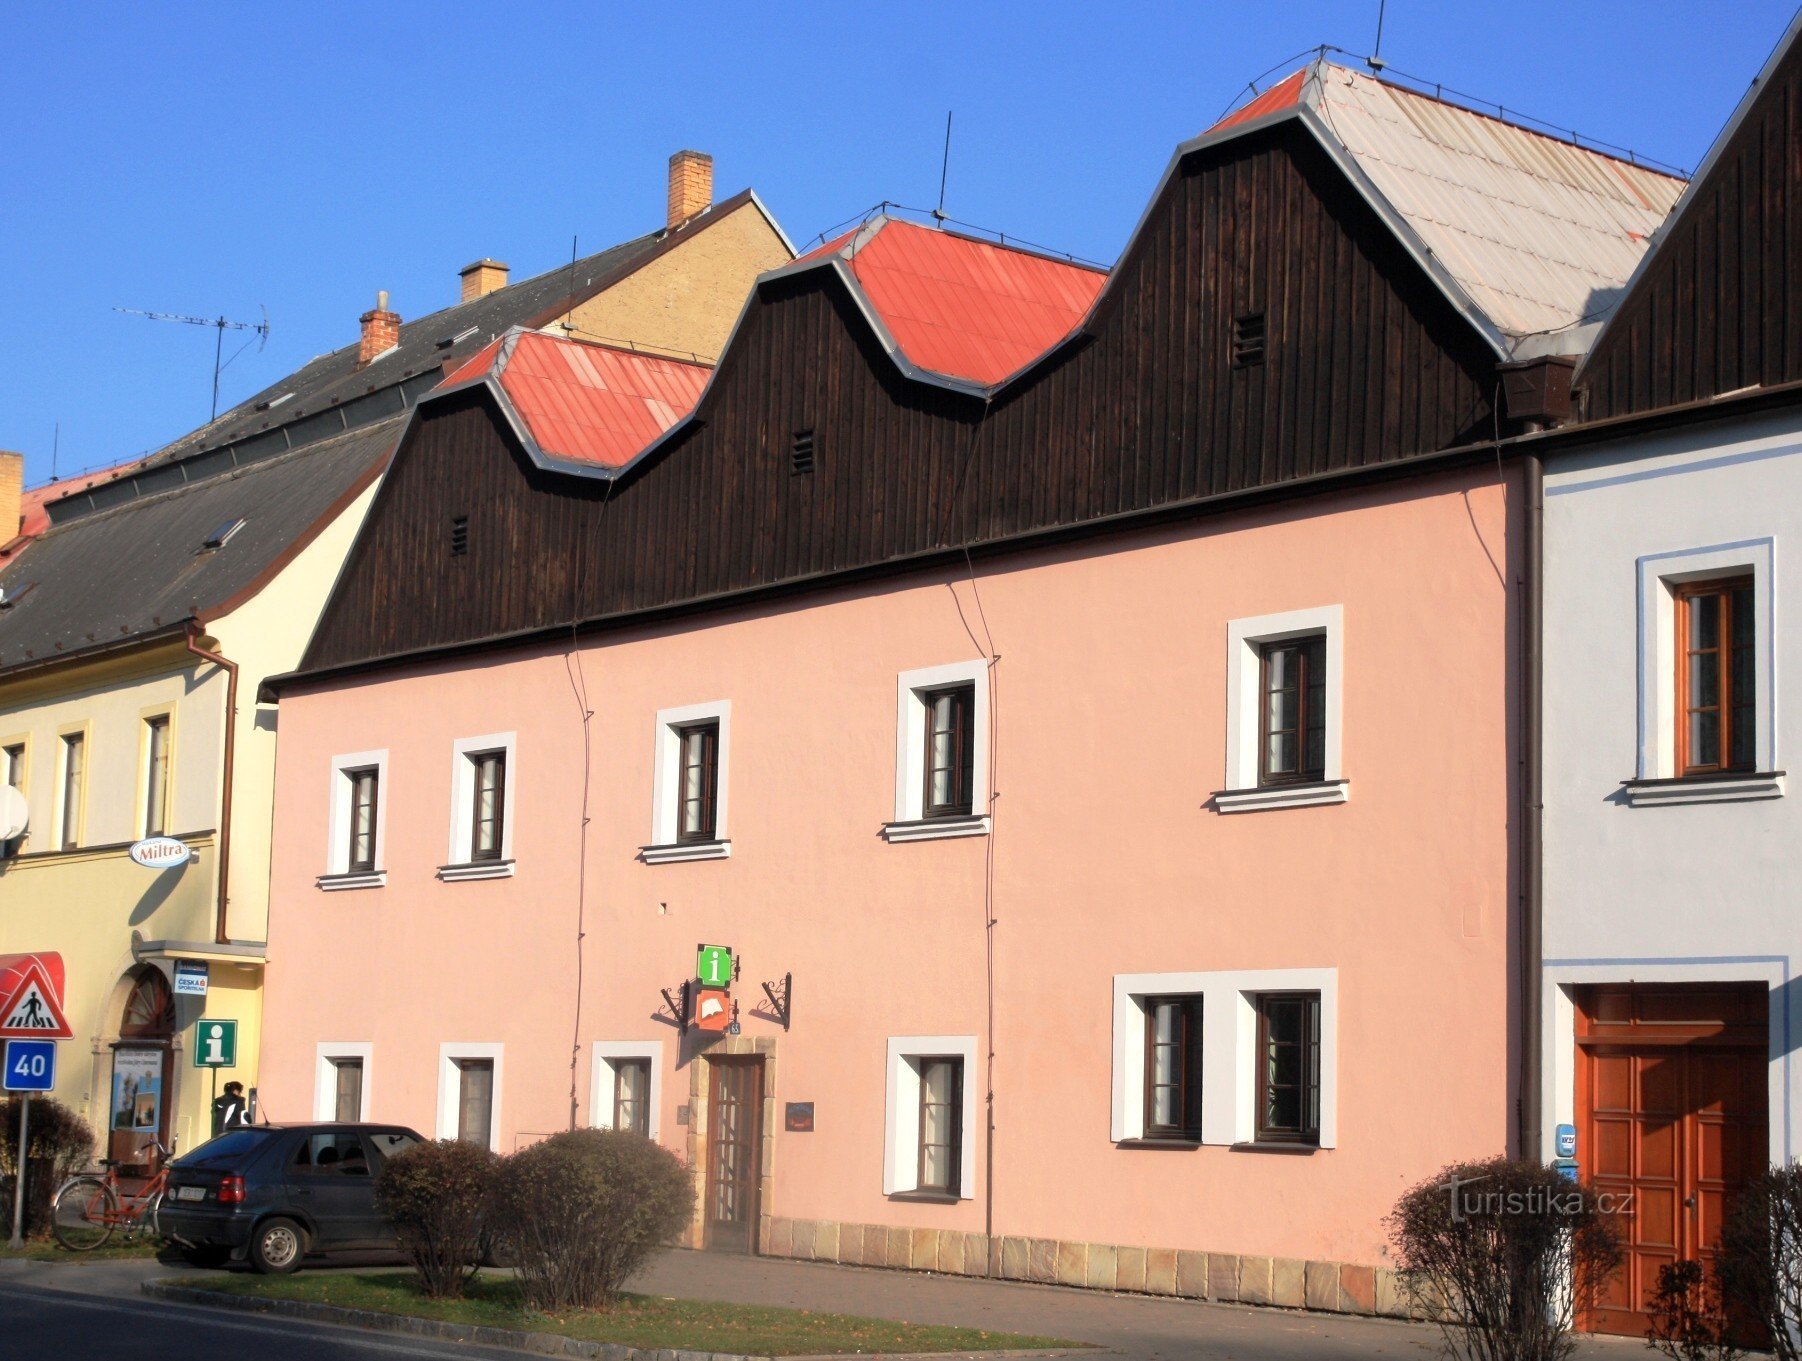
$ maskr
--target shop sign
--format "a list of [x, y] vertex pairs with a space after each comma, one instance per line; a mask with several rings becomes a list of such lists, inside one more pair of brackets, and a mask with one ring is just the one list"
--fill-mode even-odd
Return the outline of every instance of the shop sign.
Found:
[[186, 863], [192, 857], [192, 849], [186, 844], [173, 838], [159, 836], [140, 840], [131, 845], [128, 850], [129, 858], [136, 864], [147, 869], [160, 870], [177, 867]]
[[209, 964], [202, 960], [176, 960], [174, 964], [174, 993], [178, 995], [205, 996], [208, 990], [209, 976]]
[[725, 989], [703, 987], [697, 991], [694, 1001], [693, 1025], [703, 1032], [727, 1033], [733, 1022], [734, 1007], [729, 994]]

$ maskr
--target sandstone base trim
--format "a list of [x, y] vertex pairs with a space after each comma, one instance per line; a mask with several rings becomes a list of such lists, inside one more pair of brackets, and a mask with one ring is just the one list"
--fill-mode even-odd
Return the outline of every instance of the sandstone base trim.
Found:
[[1214, 1301], [1398, 1318], [1422, 1318], [1393, 1269], [1357, 1264], [1006, 1236], [989, 1237], [980, 1233], [772, 1217], [763, 1251], [772, 1256], [851, 1265], [882, 1267]]

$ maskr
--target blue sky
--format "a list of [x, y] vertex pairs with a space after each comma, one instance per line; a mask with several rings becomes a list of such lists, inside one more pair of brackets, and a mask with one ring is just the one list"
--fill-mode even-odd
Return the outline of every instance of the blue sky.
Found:
[[[1251, 78], [1318, 43], [1369, 51], [1378, 0], [1160, 4], [837, 4], [367, 3], [57, 5], [10, 8], [0, 144], [0, 327], [15, 339], [0, 378], [0, 447], [26, 450], [28, 482], [48, 479], [53, 431], [60, 420], [62, 475], [152, 449], [205, 421], [210, 403], [212, 331], [116, 314], [116, 306], [257, 319], [266, 305], [274, 327], [267, 350], [246, 349], [224, 373], [222, 409], [318, 354], [350, 341], [379, 287], [407, 319], [455, 301], [457, 267], [484, 254], [508, 260], [517, 279], [567, 260], [573, 234], [585, 253], [660, 225], [667, 154], [686, 145], [713, 153], [720, 195], [752, 184], [798, 243], [884, 199], [927, 206], [936, 198], [945, 111], [956, 113], [947, 207], [958, 218], [1104, 262], [1116, 256], [1175, 144], [1208, 126]], [[1686, 167], [1696, 163], [1794, 12], [1790, 0], [1455, 3], [1389, 0], [1382, 54], [1395, 68]]]

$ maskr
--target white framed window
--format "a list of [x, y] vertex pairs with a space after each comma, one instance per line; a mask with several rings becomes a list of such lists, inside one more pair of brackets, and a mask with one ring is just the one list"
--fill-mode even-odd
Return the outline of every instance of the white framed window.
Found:
[[[1146, 1138], [1147, 1004], [1177, 998], [1197, 998], [1202, 1029], [1200, 1063], [1200, 1143], [1214, 1145], [1264, 1145], [1277, 1142], [1329, 1149], [1337, 1146], [1337, 970], [1332, 968], [1283, 969], [1124, 974], [1114, 976], [1113, 1059], [1111, 1138], [1118, 1144]], [[1261, 1043], [1276, 1051], [1279, 1063], [1302, 1051], [1295, 1074], [1283, 1073], [1274, 1097], [1285, 1124], [1292, 1107], [1311, 1138], [1274, 1138], [1271, 1119], [1260, 1120], [1260, 1096], [1270, 1099], [1269, 1058]]]
[[321, 1042], [316, 1047], [316, 1066], [314, 1119], [324, 1121], [365, 1121], [370, 1118], [373, 1047], [369, 1042]]
[[593, 1046], [590, 1126], [597, 1128], [633, 1128], [655, 1141], [659, 1136], [662, 1092], [662, 1041], [596, 1041]]
[[329, 773], [327, 871], [315, 881], [319, 888], [333, 890], [377, 887], [386, 883], [385, 839], [388, 751], [384, 749], [347, 754], [331, 758]]
[[517, 737], [514, 731], [456, 740], [453, 744], [451, 779], [452, 793], [447, 860], [437, 871], [437, 878], [448, 881], [510, 877], [516, 872], [512, 849]]
[[654, 732], [653, 814], [650, 844], [640, 848], [641, 859], [650, 864], [729, 857], [731, 851], [728, 823], [730, 781], [731, 701], [722, 700], [658, 711]]
[[[1784, 793], [1777, 748], [1776, 700], [1779, 693], [1775, 641], [1774, 541], [1769, 537], [1648, 555], [1637, 560], [1637, 638], [1638, 704], [1635, 778], [1623, 783], [1628, 803], [1637, 806], [1779, 797]], [[1751, 700], [1737, 711], [1739, 732], [1750, 739], [1736, 761], [1719, 752], [1720, 772], [1694, 776], [1678, 769], [1680, 749], [1686, 746], [1683, 720], [1698, 720], [1699, 695], [1682, 695], [1686, 713], [1679, 716], [1680, 691], [1690, 668], [1701, 663], [1698, 645], [1713, 642], [1731, 657], [1736, 695], [1717, 695], [1715, 721], [1725, 725], [1734, 698]], [[1750, 581], [1750, 609], [1734, 610], [1738, 648], [1731, 637], [1711, 640], [1678, 635], [1702, 624], [1699, 614], [1683, 603], [1706, 582]], [[1743, 631], [1751, 635], [1748, 649]]]
[[894, 818], [881, 829], [886, 840], [896, 842], [983, 835], [989, 832], [989, 674], [986, 660], [974, 660], [902, 672], [897, 678], [897, 698]]
[[1231, 621], [1228, 626], [1225, 787], [1212, 796], [1216, 811], [1224, 813], [1341, 803], [1350, 796], [1342, 765], [1344, 607], [1332, 605]]
[[88, 731], [84, 725], [60, 732], [58, 746], [55, 846], [63, 850], [72, 850], [81, 846], [85, 828], [88, 752]]
[[140, 748], [141, 779], [140, 784], [141, 805], [139, 809], [138, 824], [145, 838], [168, 834], [172, 797], [172, 763], [173, 712], [165, 709], [143, 715]]
[[979, 1076], [976, 1060], [977, 1048], [975, 1036], [907, 1036], [889, 1038], [887, 1050], [886, 1102], [883, 1184], [884, 1194], [966, 1200], [974, 1198]]
[[441, 1043], [437, 1122], [437, 1138], [471, 1141], [499, 1152], [504, 1058], [503, 1043]]

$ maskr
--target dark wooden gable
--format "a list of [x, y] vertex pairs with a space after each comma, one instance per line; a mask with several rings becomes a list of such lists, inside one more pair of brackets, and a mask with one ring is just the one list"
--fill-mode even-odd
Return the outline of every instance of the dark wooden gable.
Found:
[[[1004, 389], [991, 403], [904, 378], [873, 336], [844, 286], [825, 269], [762, 284], [693, 424], [614, 486], [536, 470], [477, 393], [425, 405], [379, 496], [304, 662], [308, 670], [674, 605], [904, 561], [924, 554], [1382, 463], [1461, 443], [1491, 430], [1495, 359], [1297, 123], [1194, 152], [1158, 199], [1086, 334]], [[1235, 323], [1261, 315], [1263, 361], [1235, 364]], [[450, 523], [468, 515], [468, 552], [449, 554]], [[813, 471], [794, 471], [796, 437], [805, 436]]]
[[1651, 410], [1754, 387], [1802, 380], [1802, 42], [1793, 42], [1757, 93], [1728, 141], [1663, 233], [1657, 248], [1581, 368], [1578, 380], [1586, 395], [1585, 415], [1593, 419]]

